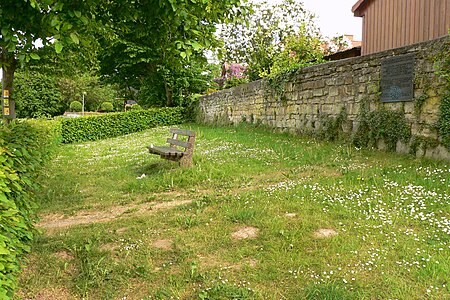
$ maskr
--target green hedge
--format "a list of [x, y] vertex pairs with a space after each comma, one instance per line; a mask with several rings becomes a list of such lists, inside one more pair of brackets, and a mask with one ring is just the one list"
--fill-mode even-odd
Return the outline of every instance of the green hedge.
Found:
[[152, 127], [177, 124], [184, 122], [184, 109], [180, 107], [175, 108], [164, 108], [132, 111], [119, 113], [115, 113], [97, 116], [92, 116], [77, 118], [67, 118], [61, 119], [62, 125], [62, 141], [65, 143], [80, 142], [114, 137], [144, 130]]
[[35, 204], [33, 193], [37, 187], [34, 182], [42, 166], [48, 161], [51, 152], [60, 141], [61, 133], [60, 123], [56, 121], [17, 121], [8, 125], [0, 124], [0, 247], [0, 299], [11, 299], [17, 284], [16, 278], [23, 263], [23, 257], [30, 249], [30, 243], [34, 234], [33, 228]]

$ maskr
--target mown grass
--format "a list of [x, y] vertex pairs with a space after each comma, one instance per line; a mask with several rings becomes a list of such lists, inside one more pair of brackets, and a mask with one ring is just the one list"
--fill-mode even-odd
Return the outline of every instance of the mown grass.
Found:
[[[92, 223], [58, 228], [44, 228], [34, 243], [28, 266], [21, 277], [18, 298], [29, 299], [406, 299], [450, 299], [448, 280], [450, 272], [450, 189], [450, 163], [415, 159], [408, 156], [356, 149], [347, 145], [325, 143], [290, 135], [273, 133], [263, 129], [243, 127], [210, 127], [190, 124], [186, 125], [198, 133], [193, 168], [181, 169], [176, 164], [148, 154], [145, 146], [149, 144], [164, 144], [169, 128], [158, 128], [118, 138], [95, 142], [62, 146], [43, 180], [44, 189], [38, 196], [41, 206], [40, 214], [43, 220], [64, 216], [65, 220], [91, 214]], [[232, 233], [244, 227], [253, 227], [259, 229], [257, 238], [233, 239]], [[122, 216], [97, 223], [95, 214], [115, 211], [122, 207]], [[156, 202], [189, 201], [174, 207], [141, 211], [142, 207], [153, 208]], [[338, 234], [324, 239], [313, 234], [323, 228], [333, 230]]]

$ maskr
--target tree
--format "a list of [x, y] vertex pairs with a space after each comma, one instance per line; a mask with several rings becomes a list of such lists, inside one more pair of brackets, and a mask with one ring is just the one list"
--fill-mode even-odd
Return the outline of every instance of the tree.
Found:
[[275, 67], [275, 73], [284, 70], [285, 65], [289, 68], [293, 65], [299, 65], [310, 60], [314, 60], [320, 57], [320, 33], [314, 22], [314, 15], [305, 10], [302, 3], [294, 0], [284, 0], [281, 4], [269, 5], [266, 1], [252, 6], [252, 13], [247, 15], [243, 22], [236, 22], [221, 26], [220, 35], [224, 45], [220, 55], [221, 60], [225, 62], [232, 62], [243, 63], [247, 65], [247, 73], [252, 81], [273, 73], [274, 66], [278, 60], [278, 66]]
[[[238, 16], [244, 12], [239, 0], [228, 0], [216, 1], [210, 0], [194, 1], [174, 0], [154, 1], [135, 1], [134, 5], [127, 5], [117, 4], [116, 13], [111, 16], [113, 30], [116, 34], [111, 38], [101, 40], [106, 51], [101, 54], [102, 72], [107, 79], [121, 84], [127, 89], [136, 88], [145, 82], [154, 82], [153, 94], [158, 93], [165, 99], [165, 105], [170, 106], [175, 104], [174, 98], [180, 93], [178, 80], [180, 74], [186, 74], [185, 70], [194, 64], [205, 62], [203, 50], [218, 46], [218, 40], [214, 34], [217, 23], [226, 22]], [[122, 10], [127, 10], [126, 17], [119, 13]]]
[[57, 53], [61, 52], [64, 46], [71, 43], [79, 44], [81, 30], [86, 27], [93, 18], [93, 5], [94, 0], [86, 1], [56, 0], [2, 0], [0, 4], [0, 32], [1, 36], [0, 43], [0, 65], [3, 69], [2, 88], [11, 91], [10, 103], [12, 108], [15, 106], [12, 90], [12, 86], [15, 72], [19, 64], [28, 62], [32, 59], [39, 59], [39, 55], [36, 52], [36, 42], [40, 41], [44, 46], [52, 45]]

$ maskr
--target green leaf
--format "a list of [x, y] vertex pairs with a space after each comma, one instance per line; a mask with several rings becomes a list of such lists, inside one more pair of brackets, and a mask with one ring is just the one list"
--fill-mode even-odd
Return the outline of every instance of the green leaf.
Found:
[[8, 33], [9, 33], [8, 29], [6, 28], [1, 28], [1, 33], [3, 38], [9, 35]]
[[55, 49], [56, 53], [61, 53], [61, 52], [63, 48], [63, 46], [61, 42], [57, 41], [55, 43]]
[[55, 27], [60, 23], [58, 17], [59, 16], [54, 16], [51, 21], [50, 25], [53, 27]]
[[76, 33], [70, 33], [70, 37], [75, 44], [79, 44], [79, 39]]
[[195, 42], [192, 42], [191, 44], [195, 51], [197, 51], [201, 49], [202, 47], [199, 43]]
[[180, 52], [180, 56], [184, 59], [185, 59], [187, 55], [186, 56], [186, 52]]
[[87, 17], [83, 16], [80, 18], [84, 25], [88, 25], [89, 21]]
[[79, 18], [81, 17], [81, 12], [79, 11], [74, 11], [75, 16]]
[[0, 255], [7, 255], [11, 252], [9, 250], [2, 246], [0, 246]]
[[36, 53], [30, 53], [30, 57], [35, 60], [39, 60], [40, 58], [40, 56]]

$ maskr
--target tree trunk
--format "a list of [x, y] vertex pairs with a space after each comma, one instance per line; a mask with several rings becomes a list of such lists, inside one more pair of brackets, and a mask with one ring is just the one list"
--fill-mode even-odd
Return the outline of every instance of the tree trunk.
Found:
[[[4, 115], [4, 118], [8, 120], [16, 118], [15, 111], [15, 103], [13, 93], [13, 84], [14, 76], [17, 64], [15, 57], [13, 53], [3, 52], [3, 50], [0, 54], [1, 63], [3, 71], [2, 84], [2, 97], [5, 90], [9, 91], [9, 96], [8, 100], [9, 104], [8, 108], [10, 113], [8, 117]], [[2, 102], [2, 113], [3, 115], [5, 110], [4, 107], [4, 102]]]
[[163, 83], [165, 84], [166, 100], [166, 106], [168, 107], [172, 107], [174, 105], [173, 100], [173, 89], [169, 86], [167, 82]]

